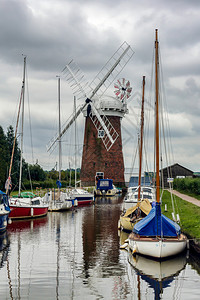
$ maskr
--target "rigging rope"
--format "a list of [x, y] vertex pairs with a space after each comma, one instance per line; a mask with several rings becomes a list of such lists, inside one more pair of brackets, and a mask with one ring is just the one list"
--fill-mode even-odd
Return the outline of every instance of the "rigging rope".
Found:
[[26, 66], [26, 70], [25, 74], [26, 78], [25, 83], [26, 81], [26, 89], [25, 89], [27, 92], [27, 97], [28, 101], [27, 99], [28, 105], [29, 121], [30, 137], [31, 146], [32, 158], [32, 164], [34, 164], [34, 160], [33, 147], [32, 129], [31, 120], [30, 107], [29, 94], [28, 79], [27, 68], [27, 64]]

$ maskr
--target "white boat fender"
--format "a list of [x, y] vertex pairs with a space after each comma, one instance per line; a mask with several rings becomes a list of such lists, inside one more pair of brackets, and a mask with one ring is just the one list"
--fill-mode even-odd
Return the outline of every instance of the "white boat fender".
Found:
[[176, 221], [176, 220], [174, 212], [172, 212], [172, 218], [175, 223]]
[[121, 227], [121, 223], [119, 219], [118, 221], [118, 229], [122, 228]]
[[135, 255], [137, 252], [137, 248], [135, 244], [132, 250], [132, 254]]
[[9, 225], [10, 223], [11, 225], [12, 221], [9, 217], [8, 222]]
[[120, 249], [125, 249], [128, 245], [128, 243], [124, 243], [123, 245], [120, 245]]
[[178, 213], [177, 216], [177, 223], [180, 223], [180, 217]]

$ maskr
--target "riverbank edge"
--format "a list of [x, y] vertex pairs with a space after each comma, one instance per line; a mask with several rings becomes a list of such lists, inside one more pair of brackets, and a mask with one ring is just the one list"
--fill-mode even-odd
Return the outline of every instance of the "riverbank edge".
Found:
[[[181, 231], [185, 234], [189, 241], [189, 247], [190, 251], [196, 254], [200, 255], [200, 240], [194, 237], [187, 232], [184, 232], [184, 230]], [[172, 190], [172, 193], [177, 197], [184, 201], [186, 201], [190, 203], [195, 206], [200, 206], [195, 203], [196, 202], [191, 202], [191, 199], [187, 200], [187, 196], [189, 195], [182, 194], [180, 191]], [[168, 189], [165, 190], [169, 193], [170, 193]], [[178, 196], [176, 192], [178, 192], [179, 195]], [[186, 196], [182, 198], [181, 196]], [[191, 197], [189, 198], [195, 198], [193, 197], [189, 196]], [[198, 201], [200, 200], [196, 199], [194, 199]]]
[[200, 241], [196, 240], [196, 239], [191, 237], [188, 233], [185, 233], [183, 232], [187, 237], [189, 241], [189, 251], [191, 251], [195, 254], [196, 254], [200, 255]]

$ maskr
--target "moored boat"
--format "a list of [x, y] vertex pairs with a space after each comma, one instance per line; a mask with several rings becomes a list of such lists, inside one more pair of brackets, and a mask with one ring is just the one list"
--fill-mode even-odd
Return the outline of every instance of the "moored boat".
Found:
[[42, 198], [30, 192], [22, 192], [19, 197], [12, 197], [9, 199], [10, 213], [9, 217], [12, 219], [27, 219], [32, 218], [41, 217], [46, 215], [48, 211], [49, 203], [45, 202], [46, 201]]
[[[155, 189], [154, 187], [146, 186], [141, 186], [140, 197], [141, 200], [148, 199], [150, 203], [154, 202], [155, 200]], [[138, 190], [139, 186], [135, 187], [129, 187], [126, 195], [124, 201], [126, 203], [137, 203], [138, 201]]]
[[119, 190], [114, 186], [113, 181], [112, 179], [100, 179], [97, 181], [97, 185], [96, 188], [94, 192], [95, 196], [113, 196], [119, 193]]
[[94, 195], [90, 193], [86, 190], [82, 188], [73, 188], [75, 189], [70, 189], [66, 191], [69, 192], [70, 196], [76, 200], [77, 200], [78, 204], [78, 206], [83, 205], [88, 205], [93, 203], [94, 201]]
[[49, 203], [49, 207], [48, 210], [51, 211], [63, 211], [70, 210], [73, 206], [77, 206], [78, 204], [74, 197], [70, 196], [70, 194], [66, 192], [64, 192], [59, 189], [59, 190], [55, 192], [50, 191], [45, 194], [44, 199]]
[[173, 256], [181, 252], [185, 249], [187, 244], [187, 240], [186, 236], [181, 233], [180, 226], [162, 214], [161, 215], [161, 210], [160, 203], [156, 203], [156, 206], [152, 208], [151, 212], [142, 220], [135, 225], [133, 231], [129, 236], [129, 246], [133, 253], [137, 253], [148, 256], [159, 258], [164, 258], [168, 257]]
[[148, 199], [146, 199], [139, 202], [134, 206], [129, 208], [124, 212], [121, 215], [118, 224], [118, 229], [124, 230], [130, 232], [133, 230], [135, 224], [143, 218], [148, 215], [152, 208], [152, 207]]
[[159, 85], [158, 75], [159, 73], [159, 66], [158, 43], [158, 33], [156, 28], [155, 47], [155, 99], [156, 97], [155, 106], [155, 140], [156, 174], [156, 205], [152, 209], [149, 215], [135, 225], [132, 233], [130, 234], [128, 239], [129, 247], [133, 253], [136, 253], [152, 257], [159, 258], [167, 258], [176, 255], [180, 253], [185, 249], [187, 244], [187, 240], [186, 236], [181, 233], [180, 226], [165, 216], [161, 213], [160, 190], [160, 182], [159, 161], [160, 157], [159, 153], [160, 149], [160, 142], [159, 135], [160, 131], [159, 120], [159, 106], [160, 102]]
[[9, 173], [6, 185], [6, 194], [10, 193], [9, 192], [9, 186], [8, 182], [11, 182], [11, 174], [15, 145], [17, 134], [18, 125], [20, 116], [21, 116], [21, 135], [20, 156], [20, 160], [19, 181], [19, 185], [18, 196], [9, 198], [9, 205], [11, 211], [9, 217], [12, 219], [31, 218], [43, 216], [47, 214], [48, 210], [48, 203], [44, 203], [44, 199], [41, 198], [30, 192], [21, 192], [22, 181], [23, 149], [23, 137], [24, 131], [23, 133], [24, 125], [24, 104], [25, 90], [26, 68], [26, 56], [24, 56], [23, 81], [22, 82], [21, 95], [19, 105], [15, 135], [12, 152]]
[[5, 193], [0, 190], [0, 233], [4, 232], [5, 231], [7, 227], [8, 221], [10, 210], [8, 201], [8, 197]]
[[139, 172], [138, 183], [137, 181], [138, 186], [131, 187], [131, 190], [129, 190], [130, 199], [125, 198], [124, 203], [133, 203], [137, 202], [138, 203], [134, 206], [128, 209], [123, 213], [122, 213], [118, 222], [118, 229], [121, 229], [127, 231], [132, 231], [134, 227], [135, 224], [143, 218], [148, 215], [152, 208], [150, 201], [150, 199], [152, 203], [153, 197], [153, 188], [142, 186], [142, 163], [143, 143], [143, 139], [144, 117], [144, 98], [145, 76], [143, 76], [143, 93], [142, 97], [141, 118], [140, 140], [139, 155]]

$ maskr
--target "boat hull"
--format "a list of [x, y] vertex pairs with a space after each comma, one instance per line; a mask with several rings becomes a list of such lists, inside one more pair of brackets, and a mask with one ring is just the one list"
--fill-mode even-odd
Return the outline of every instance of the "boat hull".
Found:
[[6, 230], [8, 222], [8, 218], [9, 212], [8, 212], [4, 214], [0, 214], [0, 233], [2, 233]]
[[51, 202], [48, 209], [48, 211], [66, 211], [71, 209], [72, 207], [72, 201], [70, 200], [68, 200], [63, 202], [61, 201], [55, 201], [54, 203], [54, 200], [52, 204]]
[[105, 191], [102, 191], [97, 189], [96, 191], [95, 189], [95, 196], [110, 196], [108, 197], [113, 196], [115, 196], [117, 193], [118, 192], [114, 189], [109, 190]]
[[28, 206], [26, 206], [10, 205], [10, 213], [9, 218], [14, 219], [26, 219], [39, 217], [44, 216], [47, 214], [48, 210], [48, 205], [42, 206], [43, 207], [33, 206], [26, 207]]
[[81, 197], [77, 196], [76, 199], [78, 203], [78, 206], [85, 205], [89, 205], [93, 203], [94, 202], [94, 198], [92, 197]]
[[71, 197], [76, 200], [77, 200], [78, 204], [78, 206], [85, 205], [89, 205], [93, 203], [94, 201], [94, 195], [90, 193], [83, 189], [79, 188], [71, 190], [68, 191], [68, 192]]
[[164, 258], [176, 255], [184, 251], [186, 247], [187, 243], [187, 238], [183, 235], [181, 234], [180, 238], [166, 238], [162, 239], [156, 238], [146, 238], [141, 237], [137, 238], [133, 233], [131, 233], [128, 239], [129, 243], [129, 247], [133, 253], [136, 253], [141, 254], [147, 256], [158, 258]]

